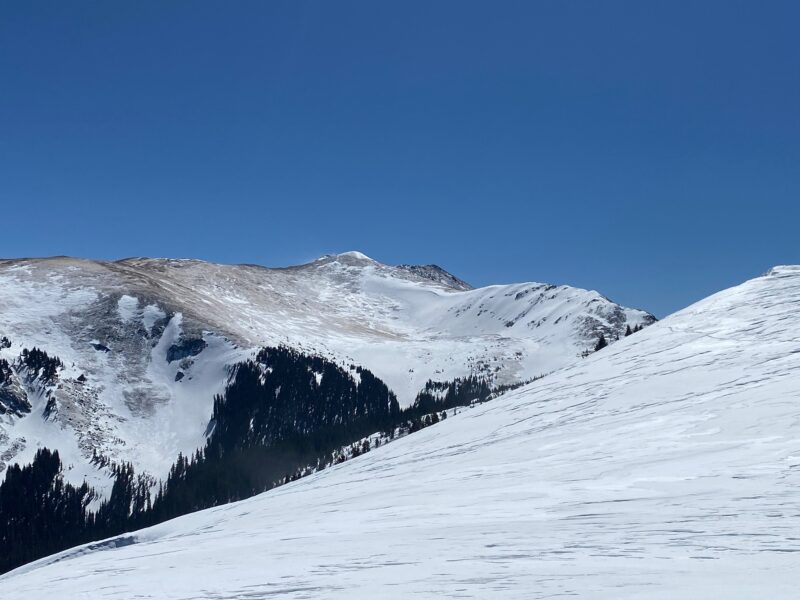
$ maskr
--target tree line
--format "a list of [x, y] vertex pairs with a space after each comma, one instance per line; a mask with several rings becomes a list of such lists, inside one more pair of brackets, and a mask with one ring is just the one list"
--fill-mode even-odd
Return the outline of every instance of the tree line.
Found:
[[224, 393], [215, 398], [206, 444], [190, 456], [179, 455], [163, 482], [135, 472], [131, 464], [114, 465], [95, 453], [92, 461], [99, 466], [109, 466], [114, 480], [110, 494], [97, 507], [98, 494], [85, 483], [78, 486], [65, 482], [59, 452], [40, 448], [31, 466], [10, 466], [0, 487], [0, 573], [69, 547], [153, 525], [184, 514], [249, 497], [313, 471], [371, 450], [369, 435], [382, 432], [376, 443], [416, 431], [445, 418], [447, 409], [489, 399], [494, 392], [485, 380], [472, 376], [447, 382], [429, 381], [411, 406], [401, 411], [394, 393], [370, 371], [359, 366], [346, 370], [328, 360], [283, 347], [262, 349], [253, 360], [238, 364]]

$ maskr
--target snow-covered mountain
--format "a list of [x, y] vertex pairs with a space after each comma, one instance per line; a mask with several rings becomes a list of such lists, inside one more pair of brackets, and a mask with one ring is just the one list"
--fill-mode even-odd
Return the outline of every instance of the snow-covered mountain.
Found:
[[[179, 452], [188, 453], [202, 445], [210, 418], [213, 396], [224, 389], [231, 366], [249, 357], [261, 346], [282, 344], [330, 358], [342, 365], [364, 365], [389, 385], [403, 406], [410, 404], [428, 379], [443, 381], [475, 373], [500, 384], [517, 382], [564, 367], [593, 346], [601, 334], [611, 341], [631, 326], [650, 324], [654, 317], [642, 311], [623, 308], [593, 291], [535, 283], [493, 286], [475, 289], [437, 266], [386, 266], [356, 251], [324, 257], [302, 266], [272, 269], [250, 265], [220, 265], [200, 261], [135, 258], [112, 262], [59, 258], [0, 261], [0, 336], [9, 339], [0, 350], [0, 358], [8, 364], [7, 375], [0, 377], [0, 469], [11, 462], [30, 463], [38, 446], [58, 449], [66, 465], [68, 479], [102, 488], [111, 481], [90, 462], [94, 456], [133, 463], [138, 471], [163, 477]], [[52, 377], [44, 377], [37, 361], [19, 359], [24, 349], [39, 348], [62, 364]]]
[[196, 513], [138, 532], [77, 549], [28, 565], [0, 578], [0, 588], [8, 597], [179, 598], [283, 597], [366, 598], [449, 597], [470, 598], [546, 598], [568, 596], [599, 598], [795, 598], [800, 581], [797, 558], [800, 547], [800, 267], [777, 267], [764, 276], [708, 298], [557, 373], [348, 462], [245, 501]]

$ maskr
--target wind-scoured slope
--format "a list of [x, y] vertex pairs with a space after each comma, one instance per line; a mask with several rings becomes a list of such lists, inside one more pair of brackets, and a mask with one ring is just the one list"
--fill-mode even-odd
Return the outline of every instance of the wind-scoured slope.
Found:
[[349, 462], [240, 503], [197, 513], [93, 547], [79, 548], [21, 568], [0, 579], [0, 588], [7, 597], [176, 598], [406, 598], [410, 597], [539, 598], [575, 595], [593, 598], [794, 598], [800, 583], [800, 402], [800, 267], [780, 267], [761, 277], [706, 299], [556, 374]]
[[[326, 357], [343, 366], [364, 365], [389, 385], [402, 405], [410, 405], [428, 379], [443, 381], [468, 375], [483, 376], [498, 384], [518, 382], [576, 361], [581, 351], [592, 347], [601, 333], [611, 340], [627, 328], [650, 323], [654, 318], [643, 311], [623, 308], [595, 292], [564, 286], [529, 283], [474, 289], [436, 266], [387, 266], [356, 252], [324, 257], [302, 266], [273, 269], [250, 265], [220, 265], [201, 261], [136, 258], [110, 262], [63, 258], [0, 261], [0, 335], [10, 338], [10, 347], [0, 347], [0, 357], [12, 366], [11, 388], [0, 387], [0, 472], [6, 464], [31, 462], [38, 446], [58, 450], [75, 484], [85, 479], [102, 490], [111, 480], [90, 461], [97, 455], [104, 462], [131, 462], [138, 471], [164, 478], [179, 452], [190, 455], [204, 443], [214, 395], [224, 390], [230, 367], [251, 356], [261, 346], [281, 344]], [[22, 350], [37, 347], [60, 359], [65, 368], [46, 386], [18, 364]]]

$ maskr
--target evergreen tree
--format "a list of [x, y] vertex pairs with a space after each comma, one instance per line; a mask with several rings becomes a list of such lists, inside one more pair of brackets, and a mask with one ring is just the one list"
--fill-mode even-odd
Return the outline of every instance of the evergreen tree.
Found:
[[603, 336], [602, 332], [594, 348], [595, 352], [600, 350], [606, 347], [608, 344], [606, 340], [604, 334]]

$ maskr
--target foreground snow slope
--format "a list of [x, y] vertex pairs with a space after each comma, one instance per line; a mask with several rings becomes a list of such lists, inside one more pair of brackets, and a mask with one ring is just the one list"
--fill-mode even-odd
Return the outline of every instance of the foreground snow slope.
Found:
[[110, 262], [63, 258], [0, 261], [0, 336], [8, 336], [12, 347], [0, 349], [0, 358], [14, 365], [23, 348], [40, 347], [67, 366], [47, 389], [16, 372], [14, 384], [25, 392], [15, 399], [15, 406], [31, 405], [29, 410], [11, 410], [0, 385], [0, 472], [8, 462], [29, 463], [40, 445], [59, 450], [71, 481], [79, 483], [85, 478], [101, 489], [111, 481], [89, 462], [94, 454], [111, 461], [131, 461], [138, 471], [164, 477], [180, 451], [188, 455], [203, 444], [214, 395], [223, 391], [230, 366], [249, 357], [259, 346], [284, 344], [330, 358], [343, 365], [365, 365], [388, 384], [403, 405], [410, 404], [429, 378], [442, 381], [471, 374], [486, 376], [501, 384], [521, 381], [574, 362], [581, 351], [592, 347], [601, 333], [610, 338], [653, 318], [645, 312], [621, 307], [593, 291], [563, 286], [529, 283], [475, 289], [435, 266], [386, 266], [355, 251], [318, 259], [306, 265], [274, 269], [250, 265], [220, 265], [201, 261], [139, 258]]
[[796, 598], [800, 580], [800, 267], [779, 267], [767, 275], [711, 297], [554, 375], [343, 464], [246, 501], [191, 515], [108, 542], [73, 550], [29, 565], [0, 578], [0, 591], [8, 598], [387, 598], [430, 597], [475, 598], [539, 598], [578, 595], [593, 598]]

